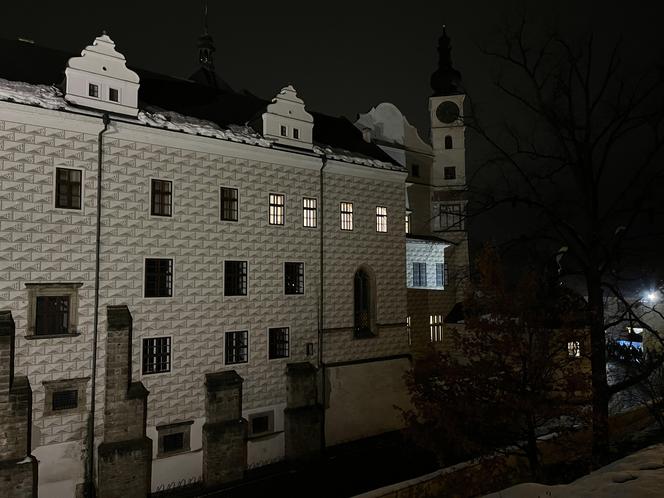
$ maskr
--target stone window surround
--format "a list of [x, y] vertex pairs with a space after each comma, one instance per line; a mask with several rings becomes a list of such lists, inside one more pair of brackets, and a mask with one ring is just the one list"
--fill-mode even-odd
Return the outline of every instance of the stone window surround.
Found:
[[[84, 284], [79, 282], [71, 283], [67, 282], [47, 283], [25, 283], [28, 294], [28, 308], [27, 313], [28, 321], [26, 329], [26, 339], [41, 339], [61, 337], [69, 337], [78, 336], [78, 289]], [[38, 296], [69, 296], [69, 331], [67, 334], [45, 335], [38, 335], [35, 330], [36, 322], [36, 302]]]
[[[157, 451], [156, 458], [166, 458], [175, 455], [191, 451], [191, 426], [193, 425], [193, 421], [185, 421], [164, 425], [156, 426], [157, 434], [158, 432]], [[183, 432], [183, 447], [181, 450], [164, 453], [163, 437], [169, 435], [178, 433]]]
[[[268, 410], [266, 411], [249, 414], [247, 418], [248, 422], [248, 432], [247, 437], [248, 439], [264, 437], [264, 436], [271, 435], [275, 433], [274, 426], [274, 421], [275, 415], [274, 410]], [[253, 420], [260, 417], [265, 417], [263, 416], [268, 416], [268, 427], [267, 431], [256, 433], [253, 432]]]
[[[87, 408], [87, 387], [90, 377], [76, 378], [41, 382], [45, 391], [44, 412], [43, 417], [51, 416], [70, 415], [77, 413], [85, 413]], [[60, 391], [67, 391], [70, 390], [77, 390], [77, 404], [76, 408], [57, 410], [53, 410], [52, 406], [54, 393]]]

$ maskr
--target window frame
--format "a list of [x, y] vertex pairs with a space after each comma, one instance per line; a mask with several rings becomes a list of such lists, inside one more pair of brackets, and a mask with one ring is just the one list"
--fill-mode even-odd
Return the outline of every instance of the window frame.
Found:
[[[218, 221], [225, 222], [238, 223], [240, 216], [240, 195], [239, 188], [231, 186], [223, 185], [219, 185], [219, 206]], [[224, 218], [222, 217], [223, 211], [223, 203], [222, 192], [225, 190], [234, 190], [236, 195], [235, 200], [235, 207], [236, 205], [235, 214], [236, 215], [235, 219]]]
[[[458, 202], [456, 203], [442, 203], [438, 204], [438, 223], [439, 231], [465, 231], [464, 207], [463, 203]], [[445, 217], [446, 222], [452, 219], [453, 223], [443, 226], [443, 217]], [[452, 208], [447, 212], [443, 213], [444, 208]], [[455, 224], [454, 220], [458, 221]]]
[[300, 140], [300, 132], [299, 128], [293, 127], [292, 130], [292, 138], [295, 140]]
[[[65, 416], [77, 413], [85, 413], [87, 410], [87, 387], [90, 377], [75, 378], [47, 381], [42, 381], [42, 385], [44, 389], [44, 417], [57, 416]], [[53, 410], [53, 398], [55, 393], [65, 391], [77, 391], [77, 407]]]
[[429, 315], [430, 335], [430, 343], [438, 343], [443, 342], [444, 333], [443, 326], [443, 315]]
[[[269, 361], [276, 360], [290, 359], [291, 345], [291, 327], [286, 325], [280, 326], [272, 326], [267, 328], [267, 357]], [[273, 350], [272, 345], [272, 331], [278, 331], [286, 329], [286, 339], [285, 344], [286, 356], [273, 356], [272, 354]]]
[[[268, 195], [268, 224], [271, 226], [285, 226], [286, 195], [282, 193], [270, 192]], [[273, 203], [272, 200], [273, 195], [276, 198], [281, 198], [283, 204]], [[279, 218], [278, 208], [281, 208], [281, 223], [278, 222]], [[275, 208], [275, 212], [272, 211], [273, 207]], [[274, 218], [275, 222], [272, 222]]]
[[446, 283], [445, 280], [445, 263], [441, 262], [435, 262], [435, 273], [436, 271], [435, 280], [435, 286], [444, 288]]
[[[28, 323], [26, 329], [26, 339], [44, 339], [62, 337], [71, 337], [79, 335], [78, 328], [78, 309], [79, 303], [78, 290], [82, 287], [83, 283], [76, 282], [74, 283], [63, 282], [57, 283], [24, 283], [27, 290], [28, 308], [27, 312], [28, 318]], [[69, 301], [67, 313], [67, 332], [63, 334], [41, 334], [37, 333], [37, 297], [59, 297], [68, 297]]]
[[[351, 232], [354, 228], [353, 215], [353, 202], [344, 201], [340, 201], [339, 207], [340, 219], [340, 230], [345, 231]], [[350, 211], [345, 211], [344, 207], [348, 208], [349, 205]], [[344, 226], [348, 226], [349, 224], [350, 228], [344, 228]], [[344, 215], [348, 216], [345, 221]]]
[[[318, 214], [318, 198], [314, 197], [302, 197], [303, 221], [303, 228], [317, 228]], [[307, 213], [308, 211], [313, 213], [313, 225], [307, 225]], [[306, 207], [306, 201], [314, 201], [314, 207]]]
[[[241, 298], [249, 296], [249, 264], [248, 260], [230, 259], [225, 259], [223, 262], [223, 293], [224, 297], [239, 297]], [[227, 293], [227, 277], [228, 273], [227, 266], [230, 263], [244, 263], [244, 276], [240, 272], [238, 278], [243, 279], [244, 287], [244, 293], [233, 293], [231, 294]]]
[[[306, 284], [305, 275], [306, 271], [305, 266], [305, 262], [301, 261], [285, 261], [283, 264], [283, 273], [284, 277], [283, 284], [284, 282], [283, 294], [287, 296], [300, 296], [305, 294]], [[288, 292], [287, 279], [288, 275], [287, 270], [287, 265], [299, 265], [299, 268], [301, 268], [301, 292]], [[298, 285], [296, 290], [300, 290], [299, 284], [300, 276], [299, 273], [297, 277]]]
[[[53, 207], [60, 210], [75, 211], [82, 212], [84, 205], [84, 186], [85, 170], [78, 168], [72, 168], [60, 166], [55, 166], [53, 173]], [[80, 174], [79, 197], [79, 208], [58, 206], [59, 198], [59, 192], [60, 192], [58, 180], [58, 170], [74, 171], [78, 171]]]
[[411, 232], [411, 215], [410, 213], [406, 213], [404, 222], [405, 224], [405, 228], [404, 226], [405, 232], [405, 234], [410, 234]]
[[450, 135], [446, 135], [444, 139], [444, 149], [447, 150], [451, 150], [455, 147], [453, 147], [454, 140], [453, 142], [453, 137]]
[[[376, 206], [376, 233], [388, 233], [388, 212], [386, 206]], [[381, 213], [380, 210], [384, 210], [384, 213]]]
[[457, 179], [456, 170], [456, 166], [444, 166], [443, 171], [443, 176], [444, 180], [448, 181], [455, 180]]
[[289, 134], [288, 133], [288, 126], [283, 124], [280, 124], [280, 136], [283, 137], [288, 138]]
[[[274, 421], [275, 417], [274, 410], [268, 410], [266, 411], [256, 412], [247, 415], [247, 430], [247, 437], [251, 439], [252, 438], [258, 438], [266, 436], [275, 433], [275, 423]], [[253, 432], [253, 422], [255, 418], [267, 417], [268, 421], [268, 427], [266, 431], [258, 432]]]
[[[172, 299], [175, 295], [175, 259], [171, 257], [145, 256], [143, 264], [143, 282], [142, 297], [145, 299]], [[147, 279], [148, 278], [147, 271], [148, 260], [159, 260], [170, 261], [170, 287], [169, 289], [170, 295], [147, 296]]]
[[[249, 344], [249, 329], [242, 329], [240, 330], [230, 330], [224, 332], [224, 343], [223, 347], [224, 353], [224, 365], [229, 365], [244, 364], [249, 363]], [[234, 361], [229, 361], [229, 339], [228, 339], [231, 334], [243, 334], [246, 339], [246, 343], [242, 346], [240, 346], [244, 351], [244, 360]]]
[[[376, 287], [375, 278], [372, 272], [364, 267], [360, 267], [354, 272], [353, 279], [353, 339], [363, 339], [376, 337]], [[358, 325], [358, 319], [362, 313], [367, 313], [367, 324], [366, 329], [361, 329]], [[363, 292], [365, 294], [363, 297], [366, 303], [358, 303], [358, 295], [362, 296]], [[358, 290], [358, 279], [362, 282], [363, 288]]]
[[[102, 100], [100, 96], [100, 92], [102, 87], [101, 83], [88, 81], [87, 83], [88, 85], [88, 90], [86, 96], [89, 98], [97, 99], [98, 100]], [[91, 92], [93, 86], [95, 88], [95, 92], [94, 96]]]
[[[157, 436], [157, 459], [164, 458], [192, 451], [191, 450], [191, 428], [193, 424], [193, 421], [183, 421], [164, 425], [156, 426]], [[183, 433], [183, 446], [180, 450], [164, 452], [164, 437], [173, 435], [174, 434]]]
[[[172, 372], [173, 366], [173, 340], [171, 335], [167, 335], [163, 336], [159, 336], [143, 337], [141, 340], [141, 376], [151, 375], [166, 374]], [[157, 341], [160, 340], [165, 340], [167, 349], [167, 362], [158, 362], [156, 361], [152, 363], [154, 365], [167, 363], [167, 370], [152, 371], [148, 371], [145, 360], [148, 353], [146, 351], [146, 344], [149, 341]], [[155, 359], [158, 359], [158, 355], [155, 355]]]
[[567, 356], [570, 358], [581, 358], [581, 341], [577, 340], [567, 341]]
[[[153, 177], [149, 178], [150, 185], [149, 208], [150, 217], [155, 218], [161, 219], [166, 218], [172, 218], [174, 210], [174, 182], [168, 179]], [[169, 214], [156, 214], [154, 211], [154, 186], [155, 182], [170, 183], [170, 192], [168, 192], [170, 195]]]
[[[120, 89], [118, 88], [108, 86], [108, 101], [116, 103], [120, 103], [121, 99], [120, 94]], [[112, 93], [114, 90], [117, 98], [114, 100], [112, 97]]]
[[[427, 270], [427, 266], [426, 262], [422, 262], [412, 261], [412, 286], [426, 288], [428, 285]], [[418, 278], [416, 283], [416, 273]], [[416, 269], [416, 264], [417, 265], [417, 272]]]

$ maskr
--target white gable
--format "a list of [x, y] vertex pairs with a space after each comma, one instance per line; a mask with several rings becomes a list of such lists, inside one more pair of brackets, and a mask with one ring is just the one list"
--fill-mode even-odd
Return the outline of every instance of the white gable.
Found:
[[82, 52], [80, 57], [71, 58], [65, 71], [66, 79], [66, 89], [65, 96], [66, 100], [73, 104], [97, 109], [114, 113], [136, 116], [138, 112], [138, 98], [139, 78], [137, 74], [126, 67], [126, 61], [124, 56], [115, 50], [115, 43], [104, 33], [95, 39], [92, 45], [86, 47]]
[[313, 117], [306, 111], [303, 100], [298, 97], [294, 88], [289, 85], [281, 90], [268, 106], [262, 117], [263, 123], [263, 134], [266, 138], [273, 139], [279, 143], [296, 147], [312, 149]]

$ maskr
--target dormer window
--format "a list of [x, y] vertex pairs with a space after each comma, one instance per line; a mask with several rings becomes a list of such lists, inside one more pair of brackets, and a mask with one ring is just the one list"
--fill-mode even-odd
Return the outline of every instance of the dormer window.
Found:
[[119, 102], [119, 93], [118, 89], [114, 88], [109, 88], [109, 100], [113, 102]]
[[99, 98], [99, 86], [95, 84], [91, 83], [89, 83], [88, 88], [88, 94], [90, 97]]
[[286, 137], [288, 136], [287, 131], [287, 127], [285, 125], [281, 125], [280, 130], [281, 136]]
[[295, 139], [299, 139], [299, 129], [295, 128], [293, 130], [293, 138]]

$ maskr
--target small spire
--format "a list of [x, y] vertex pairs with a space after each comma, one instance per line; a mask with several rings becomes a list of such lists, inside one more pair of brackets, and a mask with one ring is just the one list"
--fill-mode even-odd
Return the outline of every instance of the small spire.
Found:
[[453, 67], [451, 55], [451, 42], [446, 30], [446, 25], [443, 25], [443, 32], [439, 40], [438, 50], [439, 56], [438, 69], [431, 75], [431, 86], [434, 92], [434, 96], [452, 95], [462, 93], [461, 88], [461, 74]]
[[214, 62], [213, 58], [215, 50], [214, 42], [212, 37], [208, 31], [208, 5], [207, 0], [203, 0], [203, 33], [199, 38], [198, 44], [199, 52], [199, 61], [202, 66], [214, 72]]

